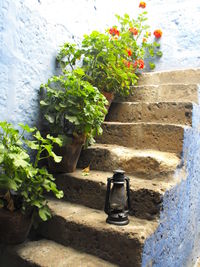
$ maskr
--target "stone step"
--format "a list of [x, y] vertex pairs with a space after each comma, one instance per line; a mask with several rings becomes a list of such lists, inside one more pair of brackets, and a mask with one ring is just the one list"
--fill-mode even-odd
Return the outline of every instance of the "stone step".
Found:
[[153, 103], [123, 102], [113, 102], [106, 117], [106, 121], [121, 122], [158, 122], [163, 123], [180, 124], [191, 125], [192, 121], [192, 114], [193, 104], [185, 102], [161, 102]]
[[[86, 206], [91, 208], [103, 210], [104, 209], [107, 183], [107, 178], [112, 177], [114, 173], [110, 172], [96, 171], [91, 171], [85, 174], [85, 173], [78, 169], [74, 173], [64, 174], [57, 175], [56, 180], [57, 187], [63, 190], [64, 194], [64, 199], [68, 201]], [[162, 176], [155, 178], [157, 179], [149, 180], [148, 174], [143, 178], [130, 175], [127, 176], [130, 178], [130, 191], [131, 207], [130, 214], [140, 218], [151, 220], [158, 217], [162, 208], [162, 202], [163, 196], [167, 190], [170, 190], [177, 182], [177, 180], [173, 179], [172, 176]]]
[[183, 144], [184, 130], [187, 126], [171, 124], [153, 123], [131, 123], [109, 122], [103, 122], [103, 134], [96, 139], [98, 143], [110, 144], [114, 144], [127, 147], [131, 147], [137, 149], [148, 149], [164, 151], [166, 152], [181, 153]]
[[45, 238], [53, 240], [64, 245], [70, 246], [76, 249], [83, 249], [88, 253], [95, 255], [103, 259], [118, 265], [119, 266], [132, 266], [137, 267], [141, 266], [142, 252], [144, 246], [145, 240], [153, 234], [157, 227], [158, 223], [155, 221], [148, 221], [130, 217], [130, 223], [125, 226], [110, 225], [106, 223], [106, 214], [102, 211], [93, 209], [59, 200], [49, 200], [49, 206], [53, 213], [53, 218], [48, 221], [41, 224], [38, 230], [40, 234], [44, 236]]
[[150, 150], [138, 150], [131, 148], [121, 146], [117, 145], [107, 144], [95, 144], [87, 149], [82, 151], [79, 161], [78, 165], [80, 168], [84, 168], [90, 165], [90, 169], [94, 170], [111, 171], [115, 169], [123, 169], [126, 173], [133, 174], [137, 174], [158, 175], [166, 174], [175, 170], [178, 165], [180, 161], [176, 154], [165, 152]]
[[20, 245], [7, 248], [3, 255], [0, 259], [0, 267], [31, 267], [35, 266], [40, 267], [79, 267], [83, 266], [96, 267], [111, 267], [118, 266], [97, 257], [84, 252], [85, 251], [79, 251], [74, 249], [70, 247], [66, 247], [60, 244], [56, 243], [52, 241], [43, 239], [44, 240], [26, 242]]
[[194, 69], [189, 69], [173, 70], [157, 72], [144, 73], [140, 76], [139, 80], [139, 84], [142, 85], [153, 85], [169, 83], [196, 83], [196, 84], [200, 83], [200, 68], [196, 68]]
[[160, 85], [151, 85], [135, 86], [133, 92], [130, 96], [122, 98], [118, 98], [119, 101], [138, 102], [192, 102], [197, 103], [199, 102], [198, 97], [198, 85], [196, 84], [162, 84]]

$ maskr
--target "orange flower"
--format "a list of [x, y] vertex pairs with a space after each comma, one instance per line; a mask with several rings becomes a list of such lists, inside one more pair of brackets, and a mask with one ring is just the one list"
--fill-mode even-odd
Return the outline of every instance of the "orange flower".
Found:
[[133, 66], [136, 67], [140, 68], [138, 69], [143, 69], [144, 67], [144, 61], [141, 59], [135, 61]]
[[119, 36], [119, 30], [118, 32], [117, 28], [113, 27], [115, 28], [111, 28], [110, 27], [109, 32], [112, 36], [118, 35], [116, 36]]
[[131, 49], [126, 49], [126, 53], [127, 51], [129, 58], [132, 54], [132, 53]]
[[148, 40], [144, 37], [142, 41], [144, 43], [148, 42], [146, 41]]
[[158, 39], [162, 37], [162, 31], [160, 29], [156, 29], [158, 30], [155, 30], [153, 34], [154, 34], [154, 36]]
[[138, 29], [136, 28], [131, 27], [130, 29], [129, 27], [129, 31], [134, 35], [138, 35]]
[[144, 2], [140, 2], [139, 7], [141, 8], [145, 8], [146, 7], [146, 3]]

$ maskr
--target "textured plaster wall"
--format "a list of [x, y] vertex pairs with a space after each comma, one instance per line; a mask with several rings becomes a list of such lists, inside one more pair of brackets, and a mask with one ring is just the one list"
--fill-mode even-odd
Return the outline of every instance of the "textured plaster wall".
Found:
[[153, 266], [156, 267], [193, 267], [199, 255], [200, 247], [200, 197], [199, 189], [200, 179], [200, 171], [199, 167], [200, 157], [200, 133], [199, 129], [200, 121], [200, 108], [198, 105], [194, 105], [193, 116], [193, 127], [185, 130], [182, 162], [185, 167], [182, 169], [178, 169], [174, 177], [175, 180], [180, 180], [180, 183], [174, 188], [165, 194], [163, 202], [163, 211], [161, 214], [159, 226], [156, 232], [145, 243], [142, 266], [147, 267]]
[[[103, 30], [105, 26], [111, 26], [114, 22], [114, 13], [123, 14], [126, 12], [133, 16], [138, 12], [138, 5], [139, 1], [134, 0], [20, 0], [0, 0], [0, 90], [1, 94], [0, 99], [0, 120], [7, 119], [14, 122], [24, 121], [30, 124], [36, 124], [38, 117], [38, 92], [40, 84], [45, 82], [55, 72], [55, 56], [60, 45], [67, 41], [75, 39], [78, 42], [84, 33], [88, 33], [93, 29]], [[160, 70], [200, 66], [200, 25], [199, 21], [200, 11], [200, 4], [199, 0], [170, 0], [166, 1], [162, 0], [147, 0], [147, 10], [149, 13], [149, 21], [153, 29], [157, 28], [161, 28], [164, 34], [161, 43], [164, 54], [163, 58], [159, 61], [156, 70]]]

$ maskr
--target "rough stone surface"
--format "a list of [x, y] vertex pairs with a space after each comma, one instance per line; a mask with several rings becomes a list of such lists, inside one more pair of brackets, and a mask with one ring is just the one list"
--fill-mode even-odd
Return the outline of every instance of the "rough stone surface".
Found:
[[192, 103], [188, 103], [166, 102], [148, 103], [128, 102], [114, 102], [111, 106], [108, 114], [106, 117], [106, 121], [132, 122], [156, 122], [174, 124], [186, 124], [191, 125], [192, 117]]
[[138, 85], [151, 85], [170, 84], [168, 83], [175, 84], [198, 84], [200, 81], [200, 68], [195, 68], [197, 69], [185, 69], [181, 70], [165, 71], [158, 72], [152, 73], [145, 73], [140, 77]]
[[97, 138], [97, 142], [107, 144], [114, 144], [128, 147], [132, 147], [136, 149], [148, 149], [159, 150], [168, 152], [181, 153], [182, 151], [182, 147], [184, 135], [184, 130], [186, 126], [179, 125], [155, 123], [131, 123], [109, 122], [104, 122], [103, 127], [103, 135]]
[[[107, 178], [112, 177], [113, 173], [109, 172], [97, 171], [90, 171], [89, 175], [84, 175], [80, 169], [75, 172], [70, 174], [57, 175], [56, 179], [56, 183], [58, 187], [62, 189], [64, 193], [64, 198], [68, 201], [75, 203], [81, 204], [88, 207], [96, 209], [104, 210], [106, 192]], [[137, 176], [127, 175], [130, 179], [130, 187], [131, 209], [130, 214], [135, 216], [139, 218], [149, 219], [153, 219], [159, 216], [160, 211], [162, 208], [162, 197], [166, 191], [173, 187], [177, 182], [171, 178], [173, 176], [161, 176], [150, 180], [148, 175], [142, 178]]]
[[[134, 218], [130, 218], [130, 222], [128, 225], [119, 227], [120, 226], [110, 225], [105, 223], [106, 215], [103, 211], [91, 209], [86, 207], [70, 203], [51, 200], [49, 205], [54, 214], [53, 218], [47, 222], [42, 224], [39, 230], [42, 235], [55, 241], [72, 247], [78, 249], [82, 249], [99, 257], [114, 263], [120, 266], [132, 266], [137, 267], [141, 266], [141, 256], [144, 240], [148, 237], [155, 231], [158, 222], [153, 222]], [[126, 254], [126, 258], [122, 256]]]
[[167, 174], [168, 173], [174, 171], [180, 162], [180, 159], [175, 154], [164, 152], [149, 150], [137, 150], [130, 148], [124, 147], [117, 145], [97, 144], [92, 146], [87, 149], [82, 151], [80, 159], [78, 165], [80, 168], [84, 168], [90, 165], [90, 168], [94, 170], [111, 171], [115, 169], [123, 169], [126, 173], [130, 173], [152, 175], [156, 176], [157, 175]]
[[159, 85], [150, 85], [138, 86], [134, 87], [133, 94], [123, 99], [120, 98], [119, 101], [123, 101], [142, 102], [190, 102], [199, 103], [198, 98], [198, 85], [196, 84], [163, 84]]
[[99, 258], [81, 251], [76, 250], [70, 247], [66, 247], [52, 241], [48, 240], [41, 240], [37, 241], [31, 242], [26, 242], [21, 245], [16, 246], [11, 248], [13, 250], [6, 250], [4, 255], [4, 259], [1, 258], [0, 261], [1, 267], [76, 267], [86, 266], [91, 267], [117, 267], [117, 265], [112, 264]]
[[199, 224], [200, 218], [200, 196], [199, 192], [200, 174], [199, 166], [200, 158], [200, 135], [199, 131], [200, 119], [200, 113], [199, 106], [195, 105], [193, 113], [193, 127], [186, 130], [185, 134], [183, 152], [183, 157], [182, 159], [186, 169], [183, 171], [177, 170], [174, 179], [180, 179], [181, 181], [178, 185], [164, 195], [163, 200], [163, 212], [161, 213], [159, 226], [155, 233], [147, 240], [144, 249], [142, 266], [161, 266], [172, 267], [183, 266], [189, 267], [194, 266], [195, 263], [200, 251], [200, 242], [199, 244], [200, 232]]

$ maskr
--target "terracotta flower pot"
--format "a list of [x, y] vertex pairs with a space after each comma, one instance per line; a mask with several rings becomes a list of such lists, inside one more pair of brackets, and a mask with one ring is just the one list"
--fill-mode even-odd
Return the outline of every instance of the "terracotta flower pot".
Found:
[[61, 147], [60, 148], [57, 144], [54, 148], [54, 153], [55, 151], [56, 155], [62, 156], [62, 161], [58, 163], [56, 163], [53, 159], [52, 157], [48, 158], [48, 166], [50, 171], [54, 173], [65, 173], [63, 172], [69, 173], [74, 172], [76, 168], [77, 164], [82, 148], [82, 147], [85, 142], [86, 138], [83, 134], [82, 136], [74, 137], [73, 136], [72, 143], [71, 143]]
[[1, 210], [0, 208], [0, 243], [9, 244], [15, 244], [24, 242], [28, 235], [30, 231], [32, 224], [32, 215], [25, 215], [18, 211], [11, 212], [2, 208]]
[[108, 102], [108, 105], [106, 105], [106, 109], [109, 110], [111, 104], [114, 98], [114, 93], [112, 92], [108, 92], [102, 91], [102, 93], [106, 98]]

